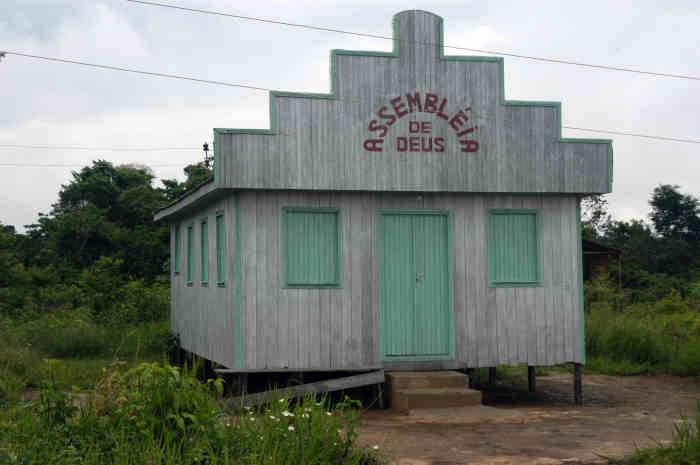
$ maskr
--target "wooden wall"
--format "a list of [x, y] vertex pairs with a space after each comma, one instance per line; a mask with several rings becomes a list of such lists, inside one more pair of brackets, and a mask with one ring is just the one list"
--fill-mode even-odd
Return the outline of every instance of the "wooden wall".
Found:
[[[180, 226], [180, 274], [171, 273], [171, 327], [173, 332], [179, 335], [181, 344], [184, 349], [227, 366], [235, 366], [236, 357], [235, 322], [235, 197], [232, 195], [221, 200], [211, 203], [196, 214], [176, 220], [170, 225], [171, 251], [171, 262], [174, 260], [175, 240], [175, 227]], [[217, 212], [223, 212], [225, 220], [226, 238], [226, 280], [223, 287], [216, 284], [216, 231], [215, 222]], [[203, 218], [207, 218], [208, 226], [209, 283], [205, 286], [201, 284], [200, 222]], [[193, 250], [194, 272], [191, 286], [187, 286], [187, 227], [193, 224]], [[171, 270], [175, 269], [171, 263]]]
[[[377, 241], [377, 210], [381, 208], [444, 209], [453, 212], [455, 352], [457, 364], [471, 367], [526, 363], [533, 365], [550, 365], [569, 361], [582, 362], [581, 317], [579, 302], [579, 267], [577, 200], [575, 196], [459, 194], [356, 193], [351, 192], [241, 191], [240, 195], [242, 331], [242, 369], [348, 369], [380, 365], [379, 342], [379, 287]], [[339, 208], [342, 222], [343, 287], [339, 289], [283, 289], [281, 237], [282, 211], [283, 206], [322, 206]], [[234, 265], [233, 195], [206, 210], [212, 221], [217, 207], [226, 210], [228, 241], [227, 285], [225, 289], [185, 286], [183, 275], [173, 279], [173, 329], [180, 334], [185, 347], [232, 368], [239, 368], [235, 363], [234, 299], [233, 278]], [[542, 287], [496, 288], [487, 286], [487, 216], [489, 208], [533, 208], [539, 210], [540, 224]], [[198, 263], [198, 232], [196, 228], [194, 253]], [[187, 254], [183, 235], [183, 258]]]
[[[610, 141], [592, 139], [560, 140], [560, 105], [555, 102], [503, 101], [503, 61], [489, 57], [470, 57], [440, 58], [441, 18], [423, 11], [408, 11], [396, 15], [396, 32], [399, 38], [397, 55], [337, 51], [332, 54], [336, 96], [316, 97], [284, 93], [271, 93], [271, 131], [232, 129], [216, 130], [218, 186], [228, 188], [327, 190], [346, 190], [533, 193], [608, 193], [612, 182], [612, 151]], [[469, 123], [479, 126], [472, 136], [479, 145], [478, 152], [462, 153], [459, 141], [449, 124], [434, 113], [414, 112], [401, 118], [388, 129], [381, 152], [366, 151], [363, 145], [365, 139], [378, 136], [367, 129], [371, 120], [382, 122], [377, 113], [381, 106], [391, 107], [390, 100], [413, 92], [432, 93], [448, 100], [445, 112], [451, 115], [464, 108], [471, 107]], [[445, 138], [445, 152], [398, 152], [395, 137], [409, 136], [410, 121], [424, 121], [432, 124], [431, 136]]]

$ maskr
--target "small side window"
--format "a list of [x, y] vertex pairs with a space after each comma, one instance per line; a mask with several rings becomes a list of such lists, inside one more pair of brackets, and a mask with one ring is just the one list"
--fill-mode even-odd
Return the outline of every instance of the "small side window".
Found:
[[217, 284], [222, 286], [225, 282], [226, 274], [225, 262], [226, 252], [225, 247], [226, 241], [224, 215], [219, 213], [216, 217], [216, 239], [217, 273]]
[[208, 258], [209, 253], [208, 242], [208, 226], [206, 220], [202, 220], [201, 223], [200, 247], [201, 255], [201, 284], [208, 284]]
[[191, 285], [193, 281], [194, 264], [193, 249], [193, 225], [189, 225], [187, 228], [187, 284]]
[[488, 227], [488, 281], [490, 286], [516, 287], [537, 286], [541, 281], [541, 274], [539, 262], [539, 222], [537, 210], [513, 209], [489, 210]]
[[341, 245], [341, 231], [339, 213], [338, 208], [301, 207], [283, 207], [283, 236], [284, 282], [286, 287], [341, 287], [341, 264], [342, 260]]

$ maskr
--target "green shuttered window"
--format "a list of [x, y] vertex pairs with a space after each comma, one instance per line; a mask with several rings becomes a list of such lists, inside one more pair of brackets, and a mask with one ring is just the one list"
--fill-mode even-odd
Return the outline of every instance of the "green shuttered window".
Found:
[[187, 228], [187, 283], [191, 285], [193, 280], [194, 265], [193, 258], [193, 226], [189, 225]]
[[226, 271], [225, 270], [225, 226], [223, 213], [216, 216], [216, 244], [217, 266], [217, 284], [224, 284]]
[[341, 231], [339, 213], [338, 208], [283, 207], [284, 282], [286, 287], [341, 287]]
[[201, 283], [204, 284], [208, 283], [208, 229], [206, 220], [201, 220], [201, 233], [200, 238], [201, 248], [200, 246], [201, 254]]
[[174, 274], [180, 274], [180, 266], [181, 244], [181, 236], [180, 229], [181, 229], [178, 223], [175, 227], [174, 247], [173, 268]]
[[488, 231], [488, 280], [490, 286], [518, 287], [531, 286], [536, 286], [540, 284], [539, 246], [539, 223], [537, 210], [513, 209], [489, 210]]

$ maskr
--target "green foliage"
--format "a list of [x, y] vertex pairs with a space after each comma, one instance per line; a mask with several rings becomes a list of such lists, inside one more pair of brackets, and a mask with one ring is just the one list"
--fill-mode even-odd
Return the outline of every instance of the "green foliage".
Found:
[[139, 464], [143, 463], [182, 464], [204, 463], [213, 464], [376, 464], [384, 462], [373, 451], [356, 446], [359, 404], [347, 398], [332, 410], [324, 398], [319, 402], [310, 395], [294, 404], [283, 398], [275, 398], [267, 405], [228, 416], [220, 409], [215, 397], [223, 388], [220, 379], [201, 384], [189, 373], [167, 365], [150, 363], [127, 369], [117, 363], [106, 371], [95, 392], [76, 405], [75, 396], [58, 383], [50, 380], [43, 384], [39, 398], [27, 404], [18, 404], [0, 411], [0, 455], [0, 462], [12, 464], [27, 463]]

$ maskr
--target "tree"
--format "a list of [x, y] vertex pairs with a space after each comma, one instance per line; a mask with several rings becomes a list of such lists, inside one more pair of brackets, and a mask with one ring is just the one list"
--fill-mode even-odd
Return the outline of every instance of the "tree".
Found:
[[605, 235], [605, 231], [610, 225], [612, 221], [611, 215], [608, 211], [608, 200], [602, 195], [593, 195], [582, 198], [582, 233], [584, 238], [591, 240], [599, 240]]
[[694, 196], [680, 194], [678, 185], [660, 185], [654, 189], [650, 203], [652, 210], [650, 217], [658, 234], [667, 239], [678, 239], [688, 241], [700, 241], [700, 202]]
[[172, 202], [178, 199], [188, 191], [195, 188], [208, 179], [213, 176], [213, 170], [200, 163], [188, 165], [183, 169], [186, 176], [186, 180], [183, 184], [174, 179], [165, 179], [161, 181], [164, 186], [162, 190], [163, 195], [168, 202]]

